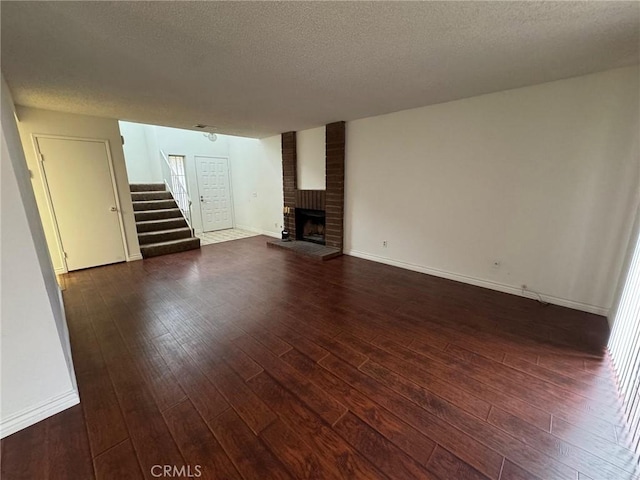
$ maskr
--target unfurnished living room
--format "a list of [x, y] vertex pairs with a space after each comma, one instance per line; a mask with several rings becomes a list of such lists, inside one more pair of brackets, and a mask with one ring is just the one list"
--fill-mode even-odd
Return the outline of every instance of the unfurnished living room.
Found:
[[4, 480], [242, 479], [639, 480], [640, 476], [640, 3], [635, 1], [248, 2], [1, 1], [1, 212], [0, 477]]

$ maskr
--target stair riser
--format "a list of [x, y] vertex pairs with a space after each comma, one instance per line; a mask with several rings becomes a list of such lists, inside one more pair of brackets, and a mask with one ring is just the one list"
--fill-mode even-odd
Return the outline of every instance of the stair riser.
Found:
[[130, 192], [135, 192], [156, 191], [162, 191], [166, 190], [165, 184], [161, 183], [155, 184], [130, 184]]
[[146, 233], [138, 235], [139, 243], [141, 246], [147, 244], [182, 239], [191, 237], [191, 231], [188, 229], [179, 231], [162, 233]]
[[192, 238], [182, 243], [166, 246], [151, 247], [142, 245], [140, 247], [143, 258], [148, 258], [156, 256], [196, 249], [200, 248], [200, 238]]
[[156, 220], [172, 218], [183, 219], [182, 215], [179, 209], [168, 211], [154, 211], [152, 210], [136, 212], [134, 213], [136, 222], [145, 221]]
[[143, 224], [137, 223], [136, 228], [138, 233], [142, 233], [179, 228], [188, 227], [188, 225], [183, 218], [177, 218], [173, 220], [169, 220], [161, 221], [155, 223]]
[[177, 208], [177, 203], [173, 200], [161, 200], [163, 201], [145, 202], [133, 202], [133, 208], [135, 212], [142, 211], [161, 209], [168, 209]]
[[159, 192], [132, 192], [131, 195], [133, 201], [157, 200], [161, 200], [165, 199], [168, 200], [172, 200], [173, 198], [171, 193], [167, 191]]

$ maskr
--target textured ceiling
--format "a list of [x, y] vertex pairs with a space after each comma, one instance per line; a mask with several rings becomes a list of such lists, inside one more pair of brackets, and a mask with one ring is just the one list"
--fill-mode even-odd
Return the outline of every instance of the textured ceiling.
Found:
[[1, 68], [18, 104], [55, 110], [186, 128], [198, 123], [215, 125], [220, 133], [259, 137], [380, 114], [559, 79], [638, 63], [640, 3], [632, 2], [133, 2], [1, 2]]

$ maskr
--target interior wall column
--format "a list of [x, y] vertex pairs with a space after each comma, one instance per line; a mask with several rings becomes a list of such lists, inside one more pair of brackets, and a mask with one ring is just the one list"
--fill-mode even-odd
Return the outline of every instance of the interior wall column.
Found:
[[281, 136], [282, 154], [283, 192], [285, 209], [289, 208], [289, 213], [284, 216], [284, 229], [289, 232], [290, 238], [295, 239], [296, 232], [295, 217], [296, 194], [297, 188], [297, 154], [296, 131], [283, 133]]

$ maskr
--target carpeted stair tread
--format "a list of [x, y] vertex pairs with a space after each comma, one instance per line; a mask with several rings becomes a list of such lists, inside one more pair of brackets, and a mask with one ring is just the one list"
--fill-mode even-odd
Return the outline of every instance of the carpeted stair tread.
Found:
[[138, 201], [161, 200], [173, 200], [171, 192], [167, 191], [145, 191], [141, 192], [131, 192], [132, 201]]
[[134, 211], [141, 211], [161, 209], [168, 209], [177, 207], [175, 200], [171, 199], [166, 199], [162, 200], [155, 200], [137, 201], [133, 201], [133, 207]]
[[138, 235], [140, 245], [145, 245], [186, 238], [190, 238], [192, 234], [191, 228], [185, 227], [179, 228], [140, 233]]
[[200, 239], [196, 237], [191, 237], [182, 239], [141, 245], [140, 247], [143, 258], [147, 258], [172, 253], [176, 253], [194, 249], [200, 249]]
[[155, 231], [172, 229], [179, 228], [188, 227], [188, 225], [184, 218], [182, 216], [178, 217], [162, 219], [140, 221], [136, 222], [137, 233], [143, 233]]
[[130, 192], [135, 192], [156, 191], [165, 191], [167, 186], [163, 183], [145, 183], [143, 184], [130, 184]]
[[162, 209], [148, 210], [138, 211], [134, 212], [136, 222], [157, 220], [164, 219], [168, 219], [183, 218], [182, 213], [179, 208], [172, 208], [168, 209]]

